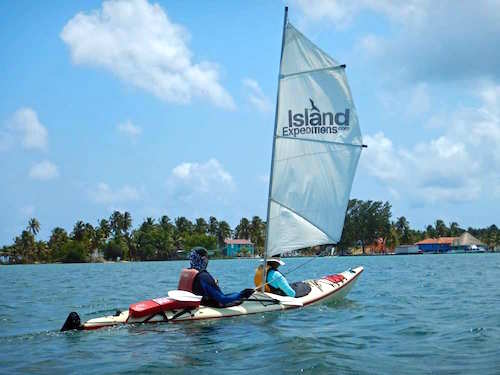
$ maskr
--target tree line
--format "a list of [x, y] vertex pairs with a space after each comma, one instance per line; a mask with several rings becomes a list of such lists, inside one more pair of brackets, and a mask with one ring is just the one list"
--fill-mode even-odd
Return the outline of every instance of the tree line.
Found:
[[2, 248], [0, 254], [9, 258], [9, 263], [32, 263], [36, 262], [47, 263], [61, 262], [65, 263], [99, 261], [101, 257], [107, 260], [117, 259], [135, 261], [169, 260], [184, 257], [186, 251], [196, 246], [201, 246], [211, 250], [223, 249], [226, 238], [243, 238], [251, 240], [257, 252], [262, 253], [264, 247], [265, 223], [256, 215], [250, 220], [243, 218], [233, 230], [226, 221], [211, 216], [208, 221], [203, 218], [197, 218], [194, 222], [185, 217], [179, 217], [172, 221], [166, 214], [158, 219], [147, 217], [138, 228], [132, 229], [132, 218], [129, 212], [114, 211], [108, 219], [101, 219], [96, 226], [78, 220], [70, 233], [60, 226], [52, 229], [49, 241], [37, 240], [36, 237], [40, 230], [40, 222], [35, 218], [30, 219], [27, 226], [20, 235], [16, 236], [12, 244]]
[[[96, 225], [77, 220], [70, 234], [62, 227], [53, 228], [48, 242], [35, 239], [40, 230], [40, 224], [36, 218], [30, 219], [26, 228], [11, 244], [2, 248], [0, 254], [9, 258], [10, 263], [25, 263], [80, 262], [99, 261], [101, 257], [108, 260], [120, 259], [134, 261], [167, 260], [185, 257], [187, 251], [196, 246], [202, 246], [211, 250], [216, 250], [216, 256], [221, 254], [225, 238], [249, 239], [254, 245], [256, 254], [262, 255], [265, 246], [266, 224], [259, 216], [255, 216], [250, 220], [244, 216], [233, 230], [226, 221], [211, 216], [208, 220], [200, 217], [192, 221], [185, 217], [179, 217], [172, 220], [166, 215], [156, 219], [148, 217], [136, 229], [132, 228], [132, 218], [129, 212], [114, 211], [108, 219], [100, 219]], [[462, 228], [455, 221], [447, 225], [441, 219], [421, 230], [411, 229], [410, 224], [404, 216], [392, 220], [391, 206], [389, 202], [352, 199], [348, 204], [342, 236], [337, 246], [339, 253], [345, 254], [355, 247], [361, 247], [364, 254], [366, 247], [381, 237], [389, 250], [401, 244], [412, 244], [426, 238], [460, 235], [467, 230]], [[500, 245], [500, 232], [495, 224], [485, 228], [467, 228], [468, 232], [486, 244], [490, 248]], [[321, 248], [304, 249], [304, 254], [312, 254], [320, 252]]]
[[470, 227], [466, 229], [461, 227], [457, 222], [451, 222], [448, 227], [443, 220], [439, 219], [433, 224], [427, 225], [424, 230], [411, 229], [409, 221], [404, 216], [398, 217], [392, 222], [391, 204], [387, 202], [351, 199], [348, 204], [342, 236], [338, 246], [339, 250], [344, 253], [354, 247], [361, 247], [363, 254], [368, 245], [372, 244], [378, 239], [382, 239], [388, 249], [393, 249], [399, 245], [410, 245], [427, 238], [448, 237], [458, 237], [466, 231], [487, 245], [491, 250], [500, 245], [500, 229], [495, 225], [478, 229]]

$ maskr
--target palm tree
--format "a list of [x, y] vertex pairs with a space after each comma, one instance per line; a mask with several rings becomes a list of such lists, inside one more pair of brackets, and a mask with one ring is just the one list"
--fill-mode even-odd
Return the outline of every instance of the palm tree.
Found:
[[63, 247], [69, 240], [68, 234], [67, 234], [66, 230], [60, 227], [57, 227], [53, 229], [50, 237], [48, 243], [49, 250], [51, 259], [54, 261], [60, 256], [61, 251]]
[[411, 239], [410, 232], [410, 227], [409, 223], [405, 217], [401, 215], [397, 220], [394, 226], [397, 232], [399, 238], [402, 242], [404, 244], [409, 244]]
[[165, 230], [169, 231], [171, 228], [172, 224], [170, 218], [166, 215], [164, 215], [160, 218], [159, 223], [163, 230]]
[[121, 236], [122, 222], [122, 214], [118, 211], [114, 211], [110, 217], [109, 220], [109, 224], [115, 238]]
[[129, 259], [133, 259], [132, 249], [133, 247], [132, 245], [129, 231], [132, 226], [132, 220], [131, 215], [129, 212], [125, 212], [122, 216], [121, 225], [121, 230], [123, 231], [129, 251]]
[[432, 225], [428, 225], [426, 228], [425, 235], [428, 238], [435, 238], [437, 235], [436, 231]]
[[73, 239], [77, 241], [82, 241], [85, 236], [85, 232], [86, 230], [84, 222], [80, 220], [75, 223], [72, 234]]
[[44, 241], [39, 241], [35, 243], [35, 246], [36, 260], [46, 262], [48, 259], [49, 252], [47, 243]]
[[443, 237], [447, 236], [449, 231], [445, 224], [443, 220], [438, 219], [437, 221], [436, 219], [435, 227], [437, 234], [439, 237]]
[[216, 237], [217, 235], [218, 226], [218, 222], [216, 218], [214, 216], [210, 216], [208, 226], [208, 233], [212, 236]]
[[109, 237], [111, 233], [111, 228], [109, 223], [106, 219], [102, 219], [99, 223], [99, 229], [103, 240], [106, 241]]
[[31, 218], [28, 223], [28, 225], [26, 229], [29, 231], [35, 236], [39, 233], [40, 229], [40, 224], [36, 218]]
[[225, 221], [220, 221], [218, 224], [217, 238], [219, 246], [220, 247], [222, 247], [226, 238], [230, 238], [231, 236], [231, 230], [229, 224]]
[[238, 225], [235, 229], [235, 237], [241, 239], [248, 239], [250, 236], [250, 224], [247, 218], [246, 219], [245, 217], [241, 219], [239, 224]]
[[30, 232], [26, 230], [24, 230], [21, 235], [20, 241], [21, 249], [21, 253], [23, 257], [23, 263], [29, 263], [32, 261], [35, 249], [35, 240], [34, 235]]
[[128, 236], [129, 232], [129, 230], [132, 226], [132, 220], [131, 215], [129, 212], [125, 212], [122, 216], [121, 225], [121, 229], [125, 235], [126, 236]]
[[262, 252], [265, 242], [265, 226], [260, 217], [258, 216], [254, 216], [251, 221], [249, 230], [250, 232], [250, 238], [252, 242], [255, 246], [259, 253]]
[[461, 230], [458, 223], [454, 222], [450, 223], [450, 225], [449, 232], [450, 236], [456, 237], [454, 236], [459, 236], [461, 232]]
[[208, 230], [208, 225], [205, 219], [203, 218], [197, 218], [196, 221], [194, 229], [195, 232], [199, 234], [206, 234]]
[[190, 220], [182, 216], [175, 219], [175, 224], [177, 228], [177, 230], [181, 233], [185, 233], [192, 234], [192, 229], [193, 225]]

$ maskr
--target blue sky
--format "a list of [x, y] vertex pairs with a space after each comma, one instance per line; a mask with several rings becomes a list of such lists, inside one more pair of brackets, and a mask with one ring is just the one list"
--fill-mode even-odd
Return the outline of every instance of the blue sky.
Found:
[[[53, 226], [64, 226], [69, 232], [78, 219], [95, 224], [116, 209], [130, 211], [137, 226], [146, 216], [194, 217], [215, 215], [235, 226], [242, 216], [265, 215], [284, 2], [276, 1], [195, 3], [190, 1], [127, 1], [37, 2], [21, 1], [0, 3], [0, 45], [2, 50], [0, 64], [0, 244], [8, 244], [25, 226], [31, 216], [41, 221], [41, 238], [47, 239]], [[336, 60], [345, 63], [367, 149], [362, 156], [351, 194], [354, 198], [391, 201], [394, 217], [405, 215], [415, 229], [441, 218], [448, 223], [456, 220], [462, 227], [498, 224], [500, 189], [500, 49], [500, 6], [493, 2], [413, 1], [404, 2], [367, 0], [357, 2], [290, 0], [290, 21]]]

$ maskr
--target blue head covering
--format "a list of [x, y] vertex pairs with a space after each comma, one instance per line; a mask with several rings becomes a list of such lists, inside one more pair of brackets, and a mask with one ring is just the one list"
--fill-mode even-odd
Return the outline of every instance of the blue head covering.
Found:
[[195, 269], [199, 271], [205, 270], [208, 264], [208, 262], [207, 253], [205, 249], [193, 249], [190, 254], [190, 265], [192, 269]]

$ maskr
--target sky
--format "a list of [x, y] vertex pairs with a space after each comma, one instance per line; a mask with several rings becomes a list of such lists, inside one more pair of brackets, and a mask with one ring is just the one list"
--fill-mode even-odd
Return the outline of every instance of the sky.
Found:
[[[280, 1], [232, 1], [204, 2], [132, 0], [23, 2], [0, 2], [0, 93], [0, 245], [9, 244], [26, 226], [31, 216], [41, 221], [40, 239], [47, 239], [56, 225], [71, 231], [77, 219], [96, 224], [115, 210], [130, 211], [136, 227], [147, 217], [216, 217], [235, 226], [241, 217], [266, 216], [268, 187], [284, 3]], [[413, 228], [421, 229], [438, 219], [458, 222], [463, 228], [499, 225], [500, 177], [500, 2], [483, 0], [471, 2], [412, 0], [407, 1], [377, 0], [289, 0], [289, 21], [338, 62], [345, 64], [366, 148], [363, 152], [351, 192], [351, 198], [390, 201], [394, 218], [405, 216]]]

